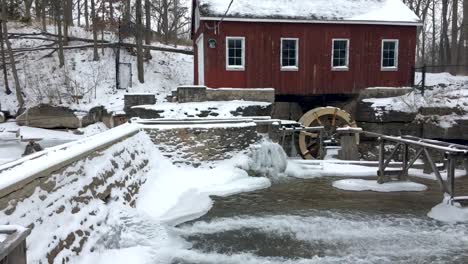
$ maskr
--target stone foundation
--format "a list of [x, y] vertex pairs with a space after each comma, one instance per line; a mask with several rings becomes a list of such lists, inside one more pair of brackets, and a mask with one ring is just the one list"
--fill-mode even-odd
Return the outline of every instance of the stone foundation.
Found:
[[257, 125], [248, 123], [243, 125], [231, 125], [227, 124], [221, 127], [213, 127], [205, 126], [168, 129], [160, 128], [146, 128], [145, 130], [153, 142], [158, 146], [165, 156], [171, 159], [176, 163], [198, 166], [203, 161], [213, 161], [231, 158], [230, 153], [233, 153], [245, 150], [250, 145], [260, 140], [260, 136], [257, 133]]

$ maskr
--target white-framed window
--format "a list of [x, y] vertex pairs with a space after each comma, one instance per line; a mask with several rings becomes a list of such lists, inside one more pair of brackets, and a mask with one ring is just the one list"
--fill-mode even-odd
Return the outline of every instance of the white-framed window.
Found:
[[350, 40], [348, 39], [333, 39], [332, 42], [332, 56], [331, 60], [332, 70], [337, 70], [337, 71], [341, 70], [345, 71], [349, 69], [349, 46]]
[[229, 70], [236, 70], [241, 71], [245, 70], [245, 37], [226, 37], [226, 69]]
[[281, 38], [281, 53], [280, 57], [281, 63], [281, 70], [286, 71], [296, 71], [298, 70], [299, 62], [299, 39], [297, 38]]
[[381, 62], [381, 70], [384, 71], [394, 71], [398, 69], [398, 57], [399, 41], [396, 39], [383, 39], [382, 41]]

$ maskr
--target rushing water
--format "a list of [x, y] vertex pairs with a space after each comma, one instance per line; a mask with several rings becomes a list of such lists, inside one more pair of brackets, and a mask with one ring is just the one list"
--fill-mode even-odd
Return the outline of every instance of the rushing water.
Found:
[[[223, 198], [215, 198], [214, 208], [202, 218], [179, 226], [175, 230], [191, 244], [191, 249], [185, 253], [178, 252], [173, 263], [468, 263], [468, 224], [445, 224], [429, 219], [426, 215], [433, 206], [441, 202], [442, 196], [436, 182], [424, 181], [429, 187], [429, 191], [418, 193], [394, 193], [348, 192], [335, 189], [330, 186], [335, 179], [324, 178], [311, 180], [290, 180], [272, 185], [270, 189]], [[458, 192], [468, 194], [468, 180], [458, 180]]]

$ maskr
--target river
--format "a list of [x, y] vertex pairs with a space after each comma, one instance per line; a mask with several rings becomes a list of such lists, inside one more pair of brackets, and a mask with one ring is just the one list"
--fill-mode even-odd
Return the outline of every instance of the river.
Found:
[[[310, 180], [290, 179], [274, 184], [271, 188], [251, 193], [246, 193], [224, 198], [214, 197], [215, 203], [211, 211], [201, 218], [178, 226], [175, 231], [191, 244], [191, 253], [176, 256], [174, 263], [345, 263], [468, 263], [468, 224], [444, 224], [428, 218], [427, 214], [433, 206], [441, 202], [442, 196], [436, 181], [417, 180], [429, 186], [429, 190], [424, 192], [399, 193], [349, 192], [334, 189], [331, 185], [336, 178], [321, 178]], [[468, 179], [457, 180], [459, 194], [468, 194]]]

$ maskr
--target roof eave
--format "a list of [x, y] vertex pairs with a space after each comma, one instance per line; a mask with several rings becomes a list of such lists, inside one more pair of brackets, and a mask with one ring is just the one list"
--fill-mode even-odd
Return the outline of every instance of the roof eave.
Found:
[[423, 23], [419, 21], [415, 22], [407, 21], [384, 21], [362, 20], [323, 20], [301, 19], [297, 19], [263, 18], [253, 18], [231, 17], [216, 17], [202, 16], [199, 20], [210, 21], [220, 21], [245, 22], [273, 23], [293, 23], [326, 24], [352, 24], [375, 25], [383, 25], [406, 26], [414, 26], [418, 27], [423, 26]]

